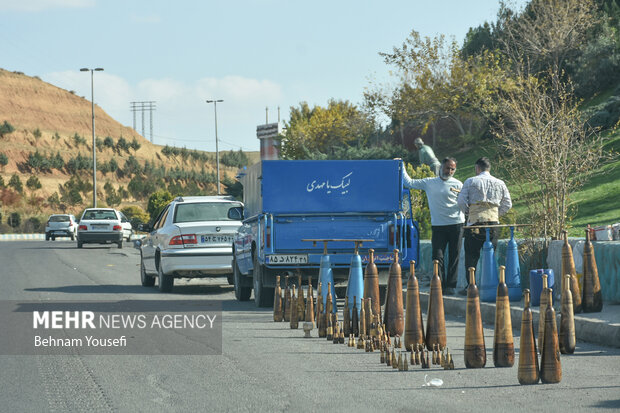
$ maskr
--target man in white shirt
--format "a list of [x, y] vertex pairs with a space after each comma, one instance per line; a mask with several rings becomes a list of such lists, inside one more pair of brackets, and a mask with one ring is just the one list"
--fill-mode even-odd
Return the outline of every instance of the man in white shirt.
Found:
[[[452, 158], [445, 158], [441, 164], [438, 177], [419, 179], [412, 179], [404, 171], [404, 187], [412, 189], [425, 190], [431, 215], [432, 235], [432, 258], [439, 261], [440, 277], [442, 281], [442, 288], [445, 295], [454, 295], [457, 282], [458, 263], [464, 217], [457, 204], [457, 194], [463, 184], [453, 177], [456, 170], [456, 160]], [[449, 253], [447, 273], [444, 269], [444, 258], [447, 245]]]
[[[504, 182], [490, 174], [490, 163], [489, 158], [483, 157], [476, 161], [475, 166], [476, 176], [467, 179], [464, 184], [458, 196], [458, 204], [461, 211], [468, 216], [467, 225], [490, 225], [499, 224], [499, 217], [503, 216], [512, 206], [510, 194]], [[465, 269], [476, 266], [480, 256], [480, 251], [486, 239], [486, 231], [482, 229], [466, 229], [464, 233]], [[490, 236], [495, 249], [499, 232], [495, 228], [491, 228]], [[466, 289], [458, 293], [466, 296]]]

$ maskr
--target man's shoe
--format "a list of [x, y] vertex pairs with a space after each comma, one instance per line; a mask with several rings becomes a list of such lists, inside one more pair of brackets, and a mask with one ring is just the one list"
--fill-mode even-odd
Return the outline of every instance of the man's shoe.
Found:
[[462, 296], [467, 296], [467, 288], [465, 288], [461, 290], [457, 293]]
[[455, 293], [455, 288], [454, 288], [449, 287], [445, 289], [445, 291], [444, 295], [454, 295]]

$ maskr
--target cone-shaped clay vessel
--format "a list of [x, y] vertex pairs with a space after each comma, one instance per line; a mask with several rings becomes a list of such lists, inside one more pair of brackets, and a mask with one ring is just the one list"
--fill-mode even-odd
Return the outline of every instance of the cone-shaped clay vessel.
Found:
[[298, 312], [296, 311], [297, 305], [297, 300], [295, 295], [295, 291], [294, 287], [290, 289], [292, 290], [291, 302], [291, 306], [290, 304], [291, 309], [290, 314], [291, 312], [290, 321], [290, 328], [293, 329], [297, 329], [298, 327]]
[[379, 282], [378, 269], [374, 261], [374, 250], [370, 248], [368, 254], [369, 260], [365, 269], [364, 280], [364, 298], [371, 298], [372, 310], [373, 314], [378, 314], [381, 319], [381, 307], [379, 287]]
[[401, 267], [399, 263], [399, 251], [395, 248], [393, 260], [389, 270], [389, 275], [387, 289], [386, 301], [384, 313], [384, 323], [388, 332], [393, 336], [398, 335], [402, 335], [404, 331], [404, 314], [402, 292], [402, 276]]
[[317, 320], [318, 334], [319, 338], [325, 338], [327, 330], [326, 315], [324, 309], [322, 297], [321, 295], [322, 285], [323, 284], [319, 283], [317, 301]]
[[562, 378], [562, 373], [556, 323], [555, 316], [555, 312], [552, 305], [552, 290], [548, 289], [548, 305], [546, 310], [544, 334], [543, 346], [541, 350], [540, 376], [542, 383], [559, 383]]
[[[582, 312], [582, 301], [580, 288], [571, 247], [568, 242], [567, 231], [563, 231], [564, 241], [562, 249], [562, 260], [561, 275], [563, 276], [567, 274], [570, 275], [569, 287], [571, 292], [573, 304], [573, 315]], [[563, 278], [562, 289], [562, 295], [565, 290], [564, 285], [567, 279]]]
[[353, 303], [353, 307], [351, 313], [352, 314], [351, 319], [351, 333], [356, 337], [360, 336], [359, 325], [359, 314], [356, 302], [354, 299]]
[[304, 317], [306, 322], [311, 322], [314, 329], [314, 306], [313, 293], [311, 281], [311, 276], [308, 281], [308, 290], [306, 302], [306, 308], [305, 317]]
[[470, 266], [469, 271], [470, 282], [467, 291], [466, 318], [464, 353], [464, 360], [467, 368], [481, 368], [485, 366], [486, 362], [486, 351], [483, 332], [483, 327], [481, 319], [480, 303], [478, 291], [475, 281], [474, 268]]
[[363, 301], [362, 299], [361, 304], [359, 311], [359, 332], [360, 336], [364, 336], [364, 338], [367, 334], [366, 316], [365, 312], [364, 303], [364, 299]]
[[282, 292], [280, 284], [280, 276], [276, 276], [276, 286], [274, 294], [273, 316], [274, 322], [281, 322], [283, 319], [282, 296]]
[[305, 317], [305, 300], [302, 288], [302, 278], [300, 274], [298, 277], [298, 284], [297, 305], [298, 317], [298, 321], [304, 321]]
[[590, 237], [589, 225], [586, 234], [586, 240], [583, 252], [583, 285], [582, 308], [584, 312], [598, 312], [602, 311], [603, 304], [601, 287], [595, 258], [594, 249]]
[[345, 296], [345, 298], [343, 310], [343, 328], [344, 334], [348, 336], [351, 332], [351, 317], [350, 315], [351, 313], [348, 306], [348, 296]]
[[562, 294], [561, 303], [561, 317], [559, 337], [559, 346], [562, 354], [573, 354], [575, 350], [576, 344], [575, 328], [574, 319], [572, 297], [570, 286], [571, 278], [571, 274], [566, 274], [564, 286], [565, 290]]
[[290, 322], [291, 310], [291, 289], [289, 286], [289, 281], [288, 283], [289, 275], [285, 276], [285, 282], [284, 303], [284, 321], [286, 322]]
[[424, 329], [423, 325], [419, 294], [419, 286], [418, 281], [415, 275], [415, 261], [410, 261], [410, 273], [407, 285], [406, 307], [405, 322], [405, 329], [404, 340], [405, 348], [409, 349], [420, 344], [424, 345]]
[[533, 319], [530, 307], [530, 289], [524, 290], [524, 308], [522, 316], [520, 338], [519, 360], [518, 365], [518, 382], [523, 385], [537, 384], [539, 381], [539, 365], [536, 347], [536, 341], [534, 336]]
[[499, 272], [499, 281], [497, 289], [494, 337], [493, 358], [495, 367], [513, 367], [515, 354], [512, 328], [508, 287], [505, 282], [505, 267], [500, 265]]
[[548, 297], [547, 291], [548, 289], [548, 275], [543, 273], [542, 280], [542, 288], [541, 292], [539, 309], [538, 340], [538, 348], [542, 350], [542, 346], [544, 335], [545, 318], [546, 314], [546, 310], [548, 303], [547, 297]]
[[427, 322], [425, 339], [427, 349], [432, 350], [434, 344], [439, 344], [440, 350], [447, 346], [447, 342], [445, 320], [441, 282], [439, 275], [438, 265], [438, 261], [434, 259], [434, 274], [431, 280], [430, 291], [428, 305]]

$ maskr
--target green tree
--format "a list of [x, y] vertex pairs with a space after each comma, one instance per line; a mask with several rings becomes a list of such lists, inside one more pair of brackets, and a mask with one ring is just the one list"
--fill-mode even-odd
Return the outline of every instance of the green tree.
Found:
[[289, 121], [286, 125], [286, 131], [282, 139], [282, 147], [281, 153], [284, 159], [303, 159], [307, 151], [313, 152], [318, 151], [330, 157], [338, 146], [356, 144], [360, 146], [364, 146], [375, 130], [375, 125], [369, 116], [347, 101], [329, 100], [327, 108], [316, 106], [311, 109], [306, 102], [300, 103], [299, 107], [291, 107], [291, 116]]
[[169, 202], [173, 200], [172, 194], [166, 190], [158, 190], [152, 194], [149, 198], [147, 205], [147, 212], [149, 213], [151, 223], [156, 218], [159, 213]]
[[26, 185], [31, 191], [35, 191], [42, 188], [42, 185], [38, 177], [34, 175], [31, 175], [28, 179], [26, 183]]
[[23, 193], [23, 185], [21, 180], [18, 175], [15, 172], [11, 177], [8, 183], [8, 186], [14, 188], [19, 194]]
[[107, 136], [104, 138], [103, 145], [108, 148], [113, 149], [115, 148], [115, 145], [113, 139], [109, 136]]
[[136, 138], [137, 137], [133, 137], [133, 139], [131, 143], [129, 144], [132, 150], [133, 149], [135, 153], [136, 152], [140, 149], [141, 145]]
[[6, 154], [2, 153], [0, 153], [0, 167], [5, 167], [8, 163], [8, 158]]
[[2, 138], [7, 134], [9, 134], [15, 131], [15, 128], [9, 123], [5, 120], [1, 126], [0, 124], [0, 138]]
[[59, 192], [55, 192], [47, 198], [47, 203], [48, 201], [49, 206], [55, 209], [60, 208], [61, 204], [60, 197], [58, 193]]
[[[411, 203], [413, 216], [412, 218], [418, 222], [420, 235], [420, 239], [430, 239], [431, 235], [431, 228], [430, 211], [427, 198], [424, 191], [410, 189], [412, 205]], [[421, 179], [435, 176], [428, 165], [424, 164], [415, 168], [411, 164], [407, 164], [406, 166], [409, 176], [413, 179]], [[403, 208], [408, 212], [410, 208]], [[407, 204], [410, 200], [406, 200]]]
[[138, 228], [139, 224], [149, 223], [150, 217], [148, 213], [138, 206], [128, 206], [121, 210], [130, 221], [133, 228]]

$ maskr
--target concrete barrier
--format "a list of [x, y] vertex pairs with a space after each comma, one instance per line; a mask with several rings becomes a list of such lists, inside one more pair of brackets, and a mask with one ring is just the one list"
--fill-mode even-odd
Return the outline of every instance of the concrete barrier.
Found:
[[[611, 303], [620, 303], [620, 241], [593, 241], [597, 267], [604, 301]], [[518, 238], [517, 242], [520, 248], [519, 259], [521, 274], [521, 285], [522, 289], [529, 288], [529, 270], [540, 268], [552, 268], [555, 274], [561, 274], [561, 254], [563, 241], [559, 240], [550, 242], [546, 249], [542, 240], [538, 240], [536, 247], [529, 254], [525, 254], [521, 249], [524, 240]], [[420, 261], [416, 266], [416, 273], [420, 275], [432, 275], [432, 249], [430, 240], [420, 240]], [[586, 238], [570, 238], [569, 243], [572, 248], [577, 273], [582, 273], [582, 266], [583, 246]], [[466, 275], [464, 265], [464, 248], [461, 246], [458, 274], [457, 288], [463, 288], [466, 284]], [[499, 240], [496, 252], [496, 263], [503, 266], [505, 262], [505, 254], [508, 240]], [[479, 261], [477, 271], [481, 269]]]
[[45, 234], [0, 234], [0, 241], [45, 241]]

